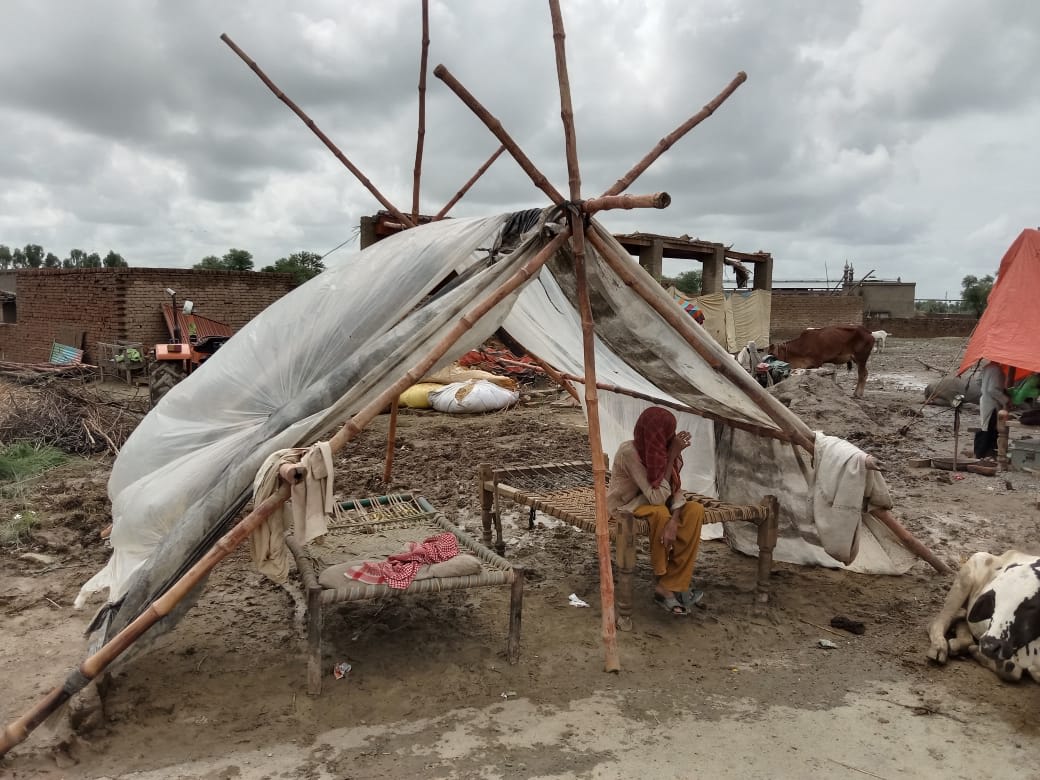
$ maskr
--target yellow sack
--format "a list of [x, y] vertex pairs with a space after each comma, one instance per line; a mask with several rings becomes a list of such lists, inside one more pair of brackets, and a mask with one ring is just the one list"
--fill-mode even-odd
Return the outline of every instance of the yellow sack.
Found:
[[423, 382], [411, 386], [402, 393], [399, 397], [399, 405], [407, 408], [424, 409], [432, 408], [429, 398], [430, 391], [440, 390], [443, 386], [442, 384], [429, 382]]
[[436, 383], [444, 385], [459, 382], [484, 379], [508, 390], [516, 390], [518, 386], [516, 380], [511, 377], [498, 375], [479, 369], [471, 369], [463, 368], [456, 364], [452, 364], [431, 375], [424, 377], [422, 381]]

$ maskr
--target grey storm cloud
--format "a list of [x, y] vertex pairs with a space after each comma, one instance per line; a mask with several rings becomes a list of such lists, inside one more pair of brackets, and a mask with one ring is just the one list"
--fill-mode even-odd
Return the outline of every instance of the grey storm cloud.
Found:
[[[848, 258], [883, 278], [916, 278], [920, 295], [945, 295], [951, 272], [989, 274], [1020, 229], [1040, 223], [1027, 171], [1040, 169], [1035, 133], [1040, 116], [1040, 5], [1024, 0], [914, 4], [899, 0], [840, 3], [812, 0], [757, 3], [750, 0], [566, 0], [563, 7], [585, 196], [598, 195], [664, 136], [713, 97], [741, 69], [750, 77], [719, 111], [679, 142], [632, 186], [632, 192], [669, 191], [674, 205], [662, 212], [613, 212], [604, 218], [610, 229], [693, 235], [775, 255], [778, 278], [832, 275]], [[361, 216], [380, 208], [374, 199], [218, 37], [227, 32], [399, 208], [410, 209], [416, 135], [420, 21], [418, 0], [282, 0], [261, 5], [157, 0], [63, 4], [11, 0], [4, 5], [5, 44], [0, 49], [0, 244], [39, 243], [63, 257], [71, 247], [120, 252], [134, 264], [183, 266], [238, 245], [265, 262], [300, 249], [324, 252], [350, 238]], [[438, 211], [499, 144], [431, 71], [441, 62], [486, 105], [560, 190], [567, 184], [549, 14], [546, 3], [430, 0], [431, 41], [421, 205], [426, 212]], [[515, 162], [504, 154], [452, 212], [460, 217], [546, 204]]]

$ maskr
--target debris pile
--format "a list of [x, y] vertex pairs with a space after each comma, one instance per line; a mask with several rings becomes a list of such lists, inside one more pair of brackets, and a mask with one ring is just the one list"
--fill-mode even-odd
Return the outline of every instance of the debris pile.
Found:
[[115, 455], [146, 413], [147, 398], [135, 403], [134, 398], [122, 403], [105, 397], [91, 385], [82, 382], [64, 372], [20, 370], [0, 372], [0, 441], [11, 442], [21, 441], [52, 446], [71, 454], [87, 455], [105, 452]]

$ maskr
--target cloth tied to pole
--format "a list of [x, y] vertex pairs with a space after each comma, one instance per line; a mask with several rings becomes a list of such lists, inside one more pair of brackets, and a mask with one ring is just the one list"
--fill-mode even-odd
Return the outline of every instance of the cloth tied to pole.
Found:
[[253, 500], [255, 506], [278, 491], [280, 486], [279, 470], [286, 465], [297, 465], [303, 469], [303, 477], [292, 484], [290, 499], [270, 516], [250, 537], [252, 559], [257, 570], [275, 582], [284, 583], [288, 577], [290, 554], [284, 540], [285, 532], [291, 529], [293, 536], [304, 545], [327, 532], [329, 517], [335, 514], [337, 507], [333, 497], [333, 479], [334, 471], [331, 448], [328, 442], [320, 442], [308, 448], [280, 449], [269, 456], [258, 471], [254, 483]]

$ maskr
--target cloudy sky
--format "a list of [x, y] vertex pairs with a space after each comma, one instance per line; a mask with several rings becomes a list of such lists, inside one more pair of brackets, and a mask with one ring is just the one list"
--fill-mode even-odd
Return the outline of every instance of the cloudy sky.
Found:
[[[673, 204], [666, 211], [612, 212], [603, 219], [612, 230], [683, 234], [774, 254], [778, 279], [834, 279], [847, 259], [858, 273], [917, 281], [919, 297], [956, 296], [963, 275], [993, 273], [1005, 248], [1023, 228], [1040, 226], [1040, 4], [1030, 0], [842, 0], [562, 0], [585, 196], [597, 195], [743, 69], [750, 78], [717, 113], [681, 141], [631, 187], [631, 192], [669, 191]], [[409, 210], [416, 139], [420, 0], [274, 0], [246, 4], [203, 0], [65, 3], [42, 0], [3, 0], [0, 17], [5, 32], [0, 61], [0, 245], [38, 244], [64, 258], [72, 248], [121, 254], [134, 266], [185, 266], [234, 246], [251, 250], [260, 266], [300, 249], [324, 253], [351, 237], [360, 217], [379, 208], [374, 199], [218, 37], [226, 31], [397, 206]], [[431, 72], [442, 62], [493, 112], [561, 191], [567, 187], [548, 6], [543, 0], [431, 0], [431, 42], [421, 209], [436, 213], [498, 145], [486, 129]], [[512, 160], [502, 156], [452, 213], [458, 217], [544, 205], [546, 201]]]

